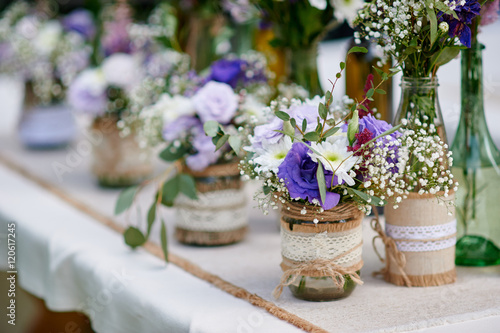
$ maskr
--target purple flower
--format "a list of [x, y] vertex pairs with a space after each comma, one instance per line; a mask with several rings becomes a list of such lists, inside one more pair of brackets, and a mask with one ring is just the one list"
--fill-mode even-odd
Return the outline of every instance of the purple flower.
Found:
[[283, 131], [283, 120], [279, 119], [278, 117], [274, 117], [270, 123], [262, 125], [256, 126], [254, 130], [254, 135], [252, 141], [252, 147], [255, 149], [261, 149], [264, 142], [271, 144], [276, 144], [283, 136], [283, 134], [277, 131]]
[[76, 111], [88, 113], [95, 115], [102, 115], [106, 110], [107, 105], [106, 84], [100, 74], [95, 70], [89, 69], [84, 71], [73, 81], [69, 87], [67, 95], [68, 102]]
[[467, 0], [463, 6], [457, 6], [455, 11], [459, 19], [455, 19], [452, 15], [444, 14], [441, 12], [439, 13], [440, 21], [444, 21], [448, 23], [449, 27], [448, 33], [450, 37], [459, 37], [461, 43], [465, 46], [469, 48], [471, 47], [471, 30], [469, 26], [474, 18], [480, 14], [481, 7], [477, 0]]
[[193, 103], [198, 114], [203, 123], [212, 120], [216, 121], [222, 124], [228, 124], [236, 114], [238, 106], [238, 96], [234, 93], [232, 88], [228, 84], [212, 81], [210, 81], [195, 94], [193, 98]]
[[495, 22], [498, 18], [499, 16], [500, 4], [500, 0], [495, 0], [491, 1], [487, 1], [483, 6], [480, 13], [481, 17], [481, 21], [480, 23], [482, 26], [491, 24]]
[[115, 22], [107, 22], [105, 25], [105, 33], [101, 41], [101, 45], [103, 49], [105, 56], [107, 57], [115, 53], [125, 53], [129, 54], [132, 53], [132, 43], [129, 36], [128, 31], [128, 27], [131, 22], [127, 20], [122, 20]]
[[[373, 134], [373, 138], [380, 135], [385, 132], [391, 129], [393, 126], [384, 121], [376, 119], [373, 115], [367, 115], [359, 120], [359, 133], [363, 132], [365, 128], [369, 130]], [[385, 138], [389, 138], [392, 140], [400, 136], [402, 134], [397, 131], [385, 137]]]
[[298, 126], [302, 128], [302, 123], [305, 118], [307, 122], [306, 132], [314, 131], [316, 129], [318, 122], [317, 120], [319, 116], [318, 105], [304, 104], [300, 104], [302, 105], [293, 106], [288, 110], [288, 114], [295, 119]]
[[200, 171], [205, 169], [210, 165], [215, 163], [219, 159], [221, 152], [215, 150], [215, 146], [212, 141], [212, 138], [208, 137], [204, 132], [202, 127], [194, 129], [195, 135], [193, 139], [192, 144], [197, 153], [186, 158], [186, 163], [189, 168], [195, 171]]
[[203, 127], [199, 119], [195, 117], [191, 116], [182, 116], [174, 121], [169, 123], [163, 128], [162, 135], [165, 141], [172, 141], [180, 138], [188, 133], [192, 129], [196, 127]]
[[229, 85], [234, 89], [238, 84], [240, 80], [244, 80], [245, 74], [243, 68], [247, 63], [240, 59], [235, 59], [231, 60], [225, 59], [221, 59], [211, 64], [211, 73], [207, 80], [210, 80], [225, 83]]
[[84, 9], [76, 9], [66, 16], [63, 20], [63, 25], [66, 30], [70, 31], [74, 31], [82, 35], [85, 39], [89, 40], [93, 38], [96, 33], [96, 29], [93, 18], [92, 14], [88, 11]]
[[[327, 191], [324, 204], [321, 200], [318, 182], [316, 175], [318, 164], [314, 162], [308, 154], [309, 148], [299, 141], [292, 145], [292, 149], [288, 153], [283, 162], [279, 167], [278, 177], [283, 180], [289, 192], [291, 198], [307, 200], [311, 203], [315, 199], [319, 201], [323, 209], [327, 210], [331, 209], [337, 205], [340, 199], [340, 194]], [[332, 182], [333, 172], [325, 170], [325, 182], [328, 188]], [[339, 185], [336, 176], [335, 176], [333, 185]]]

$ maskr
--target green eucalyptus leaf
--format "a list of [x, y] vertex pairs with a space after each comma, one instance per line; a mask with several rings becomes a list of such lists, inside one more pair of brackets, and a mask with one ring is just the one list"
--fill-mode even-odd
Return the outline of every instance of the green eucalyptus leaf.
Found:
[[283, 130], [284, 134], [293, 137], [295, 134], [295, 127], [293, 127], [289, 121], [285, 121], [283, 124]]
[[132, 204], [136, 194], [138, 188], [137, 186], [133, 186], [128, 188], [121, 192], [118, 198], [115, 208], [115, 215], [118, 215], [122, 213], [129, 208]]
[[386, 94], [386, 91], [382, 89], [376, 89], [375, 92], [379, 94], [384, 95]]
[[331, 136], [338, 132], [340, 129], [340, 127], [333, 127], [331, 128], [324, 134], [324, 138], [330, 137]]
[[352, 146], [355, 140], [355, 134], [357, 134], [359, 130], [359, 121], [358, 110], [355, 110], [353, 114], [352, 119], [349, 121], [347, 135], [348, 135], [349, 145]]
[[270, 193], [271, 189], [271, 187], [267, 186], [263, 186], [263, 191], [264, 195], [268, 195]]
[[302, 122], [302, 132], [305, 132], [307, 129], [307, 121], [305, 117]]
[[167, 263], [168, 261], [168, 252], [167, 231], [165, 223], [163, 219], [161, 221], [161, 228], [160, 232], [161, 246], [164, 256], [164, 259]]
[[[432, 3], [428, 0], [426, 3], [427, 14], [430, 24], [430, 37], [431, 47], [436, 42], [438, 35], [438, 26], [436, 14], [433, 8], [431, 8], [430, 3]], [[434, 3], [434, 2], [435, 1], [431, 2]]]
[[177, 147], [179, 148], [176, 147], [172, 144], [171, 144], [163, 150], [159, 155], [159, 157], [165, 161], [169, 162], [173, 162], [178, 160], [182, 158], [188, 151], [188, 147], [183, 146]]
[[436, 53], [431, 59], [431, 64], [433, 64], [438, 67], [446, 64], [457, 57], [459, 55], [461, 47], [447, 47], [439, 53]]
[[279, 118], [284, 121], [289, 121], [290, 119], [290, 115], [289, 117], [288, 113], [281, 111], [276, 111], [275, 115]]
[[163, 184], [162, 191], [162, 202], [165, 206], [172, 207], [176, 198], [180, 191], [180, 178], [178, 174]]
[[293, 118], [291, 118], [290, 121], [290, 125], [294, 128], [296, 128], [297, 124], [296, 125], [296, 120]]
[[142, 232], [138, 229], [134, 227], [129, 227], [124, 233], [124, 237], [125, 243], [129, 246], [134, 249], [139, 246], [143, 245], [146, 241], [146, 238]]
[[326, 104], [320, 103], [318, 109], [319, 115], [321, 119], [326, 119], [328, 115], [328, 111], [325, 105]]
[[316, 175], [319, 189], [321, 201], [323, 203], [325, 203], [326, 199], [326, 188], [325, 177], [322, 163], [320, 162], [319, 161]]
[[347, 67], [346, 66], [345, 62], [341, 62], [340, 65], [341, 70], [343, 70]]
[[179, 177], [179, 189], [181, 193], [182, 193], [191, 199], [195, 200], [198, 199], [197, 194], [196, 184], [194, 179], [191, 175], [185, 174], [180, 174]]
[[348, 54], [355, 53], [366, 53], [369, 51], [366, 48], [362, 47], [355, 46], [351, 48], [348, 52]]
[[331, 91], [327, 90], [325, 93], [325, 100], [327, 103], [332, 100], [332, 95]]
[[204, 123], [203, 128], [204, 126], [204, 130], [207, 136], [211, 137], [215, 137], [219, 131], [220, 127], [220, 124], [216, 121], [215, 121], [211, 120], [213, 121], [208, 121]]
[[151, 230], [153, 224], [154, 224], [156, 217], [156, 200], [155, 200], [148, 211], [147, 220], [147, 237], [149, 237]]
[[229, 137], [229, 135], [227, 134], [225, 134], [217, 141], [216, 146], [216, 150], [218, 150], [222, 148], [224, 144], [228, 141]]
[[229, 137], [228, 141], [231, 147], [237, 155], [239, 153], [241, 148], [242, 142], [241, 138], [233, 135]]
[[318, 133], [316, 132], [309, 132], [304, 134], [304, 139], [308, 141], [318, 141], [320, 137]]
[[373, 95], [375, 91], [374, 88], [370, 88], [367, 92], [366, 94], [366, 98], [371, 98]]

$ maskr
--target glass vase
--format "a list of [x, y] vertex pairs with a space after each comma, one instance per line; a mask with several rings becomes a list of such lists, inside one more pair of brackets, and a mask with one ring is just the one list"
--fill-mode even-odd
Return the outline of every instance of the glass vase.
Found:
[[190, 245], [205, 246], [216, 246], [232, 244], [241, 241], [246, 235], [248, 227], [247, 196], [242, 183], [237, 162], [210, 166], [203, 171], [194, 171], [183, 165], [183, 172], [191, 175], [195, 181], [198, 199], [194, 200], [181, 194], [177, 197], [174, 206], [176, 210], [176, 220], [175, 237], [179, 242]]
[[286, 54], [287, 64], [286, 68], [287, 72], [287, 76], [289, 80], [305, 88], [309, 93], [310, 97], [317, 95], [322, 95], [324, 92], [321, 87], [319, 79], [317, 62], [318, 48], [318, 44], [314, 44], [309, 47], [301, 49], [290, 49], [286, 50]]
[[97, 117], [93, 123], [91, 129], [91, 142], [93, 145], [93, 156], [92, 171], [101, 186], [106, 187], [128, 187], [137, 184], [150, 177], [153, 171], [152, 156], [151, 151], [140, 147], [134, 135], [132, 134], [122, 138], [120, 131], [117, 126], [117, 118], [111, 116]]
[[[281, 247], [283, 260], [281, 265], [286, 283], [294, 297], [309, 301], [330, 301], [345, 298], [353, 292], [357, 283], [353, 280], [352, 276], [359, 278], [360, 271], [362, 264], [361, 256], [362, 232], [361, 224], [364, 214], [358, 210], [357, 206], [350, 204], [341, 204], [331, 210], [322, 213], [304, 214], [300, 213], [305, 206], [292, 203], [285, 203], [282, 210], [281, 227]], [[336, 277], [326, 274], [329, 269], [350, 271], [350, 274], [343, 274], [343, 282]], [[296, 275], [287, 276], [287, 271], [296, 269], [298, 267], [302, 267], [301, 271]]]
[[456, 207], [458, 227], [458, 240], [456, 246], [456, 264], [468, 266], [484, 266], [500, 264], [500, 152], [495, 145], [489, 133], [485, 117], [483, 103], [482, 50], [484, 47], [480, 44], [476, 44], [470, 49], [462, 50], [461, 57], [461, 70], [462, 74], [461, 91], [461, 115], [456, 135], [452, 147], [454, 162], [453, 173], [459, 183], [459, 188], [457, 194]]
[[421, 128], [428, 129], [432, 123], [435, 127], [437, 133], [443, 142], [447, 144], [447, 138], [438, 96], [438, 77], [432, 77], [419, 78], [409, 77], [403, 77], [401, 83], [401, 97], [399, 107], [393, 122], [394, 126], [398, 124], [405, 118], [409, 123], [406, 127], [417, 130]]

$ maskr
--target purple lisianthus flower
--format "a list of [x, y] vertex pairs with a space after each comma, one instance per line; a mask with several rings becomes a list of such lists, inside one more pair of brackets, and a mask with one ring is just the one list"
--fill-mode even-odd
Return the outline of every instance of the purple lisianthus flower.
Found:
[[[326, 194], [325, 202], [322, 202], [319, 189], [316, 173], [318, 164], [313, 161], [309, 155], [309, 148], [301, 142], [295, 142], [282, 163], [279, 167], [278, 178], [283, 179], [291, 198], [307, 200], [312, 203], [314, 199], [319, 201], [323, 209], [328, 210], [334, 208], [339, 202], [340, 198], [339, 194], [327, 191]], [[325, 170], [325, 182], [329, 188], [332, 182], [333, 172]], [[336, 175], [333, 181], [333, 185], [338, 185], [338, 181]]]
[[244, 60], [238, 59], [221, 59], [214, 62], [211, 66], [211, 72], [208, 78], [209, 80], [225, 83], [229, 85], [234, 89], [238, 85], [239, 81], [245, 79], [245, 74], [243, 69], [247, 64]]
[[76, 9], [66, 16], [63, 20], [63, 25], [66, 30], [70, 31], [74, 31], [78, 33], [88, 40], [92, 39], [96, 33], [96, 28], [94, 22], [93, 16], [88, 10], [82, 9]]
[[276, 131], [283, 131], [283, 120], [279, 119], [278, 117], [274, 117], [270, 123], [261, 125], [255, 127], [254, 131], [254, 135], [252, 141], [252, 147], [255, 149], [261, 149], [264, 142], [271, 144], [275, 144], [279, 142], [279, 141], [283, 136], [283, 134]]
[[195, 117], [191, 116], [182, 116], [168, 124], [163, 128], [162, 135], [165, 141], [171, 141], [182, 138], [182, 137], [186, 136], [188, 132], [192, 129], [196, 127], [203, 127], [199, 119]]
[[298, 126], [301, 127], [304, 119], [307, 121], [307, 125], [306, 132], [314, 131], [316, 129], [318, 122], [317, 120], [319, 116], [318, 109], [318, 105], [305, 104], [293, 106], [288, 110], [288, 114], [295, 119]]
[[233, 90], [228, 84], [212, 81], [210, 81], [193, 96], [193, 103], [203, 123], [213, 120], [223, 124], [228, 124], [236, 114], [238, 106], [238, 97]]
[[106, 57], [116, 53], [124, 53], [128, 54], [132, 53], [132, 43], [128, 31], [128, 27], [131, 22], [127, 20], [121, 20], [123, 21], [111, 22], [107, 22], [105, 25], [105, 33], [101, 41], [101, 45], [103, 49], [104, 53]]
[[459, 37], [461, 43], [465, 46], [469, 48], [471, 47], [471, 30], [469, 26], [474, 18], [480, 14], [481, 6], [477, 0], [467, 0], [463, 6], [458, 6], [454, 9], [459, 19], [455, 19], [452, 15], [444, 14], [441, 11], [438, 16], [440, 21], [448, 22], [449, 28], [448, 33], [450, 37]]
[[[373, 138], [380, 135], [389, 130], [393, 127], [393, 126], [382, 120], [378, 120], [372, 115], [367, 115], [359, 120], [359, 133], [362, 133], [366, 128], [373, 134]], [[383, 138], [393, 140], [402, 135], [397, 131]]]
[[70, 85], [68, 90], [67, 97], [68, 102], [74, 110], [81, 112], [89, 113], [96, 116], [104, 114], [106, 110], [107, 105], [106, 84], [101, 74], [97, 70], [89, 69], [82, 72]]
[[196, 149], [197, 153], [186, 158], [186, 163], [189, 168], [195, 171], [200, 171], [205, 169], [210, 165], [215, 163], [219, 159], [221, 152], [215, 150], [215, 146], [212, 141], [212, 138], [209, 137], [204, 133], [203, 128], [195, 128], [195, 135], [192, 142], [193, 147]]

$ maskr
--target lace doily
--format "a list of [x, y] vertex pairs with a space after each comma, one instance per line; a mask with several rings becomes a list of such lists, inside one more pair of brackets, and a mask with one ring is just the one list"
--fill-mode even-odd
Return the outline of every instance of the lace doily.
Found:
[[456, 242], [456, 238], [455, 235], [457, 231], [456, 222], [458, 221], [454, 220], [445, 224], [426, 226], [399, 226], [388, 224], [386, 222], [386, 234], [390, 237], [394, 239], [399, 250], [405, 252], [419, 252], [436, 251], [448, 248], [454, 246]]
[[[281, 229], [281, 237], [282, 255], [287, 259], [300, 262], [311, 261], [317, 259], [324, 259], [331, 260], [351, 250], [357, 246], [362, 242], [362, 231], [361, 226], [345, 232], [337, 233], [327, 233], [326, 231], [322, 233], [300, 234], [294, 233], [287, 230]], [[349, 253], [335, 260], [334, 263], [346, 267], [358, 262], [361, 260], [362, 250], [361, 246]]]
[[198, 200], [193, 200], [183, 195], [179, 195], [175, 203], [177, 214], [176, 226], [188, 230], [196, 231], [219, 232], [239, 229], [247, 225], [248, 219], [248, 215], [246, 203], [247, 198], [244, 191], [230, 189], [204, 193], [198, 193]]

